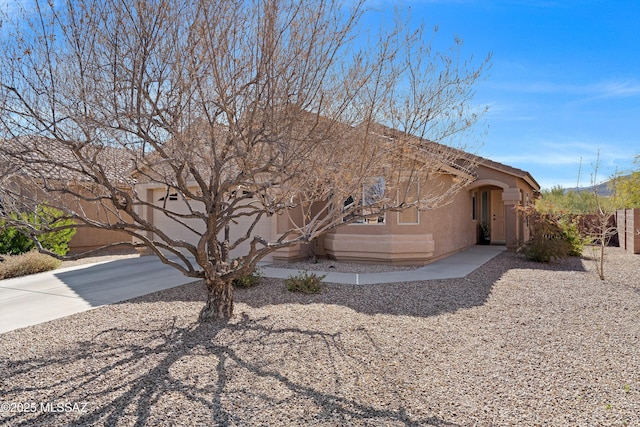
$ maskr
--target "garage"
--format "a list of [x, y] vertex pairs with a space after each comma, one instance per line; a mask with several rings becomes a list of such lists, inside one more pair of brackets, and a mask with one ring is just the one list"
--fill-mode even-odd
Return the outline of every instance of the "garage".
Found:
[[[193, 219], [184, 220], [188, 227], [180, 224], [160, 211], [154, 210], [152, 220], [158, 228], [162, 230], [170, 237], [177, 240], [179, 239], [195, 245], [198, 238], [205, 228], [202, 221]], [[164, 206], [173, 212], [185, 214], [190, 212], [188, 203], [177, 193], [167, 192], [166, 188], [158, 188], [152, 190], [153, 203], [159, 206]], [[276, 234], [275, 216], [262, 217], [254, 229], [252, 235], [258, 235], [268, 240], [273, 240]], [[230, 236], [231, 242], [243, 235], [249, 228], [255, 217], [239, 217], [238, 220], [230, 225]], [[250, 245], [250, 239], [241, 244], [231, 252], [231, 258], [247, 255]], [[195, 210], [202, 210], [203, 206], [200, 202], [189, 201], [191, 208]], [[270, 253], [264, 260], [272, 260]], [[197, 232], [192, 231], [189, 227]]]

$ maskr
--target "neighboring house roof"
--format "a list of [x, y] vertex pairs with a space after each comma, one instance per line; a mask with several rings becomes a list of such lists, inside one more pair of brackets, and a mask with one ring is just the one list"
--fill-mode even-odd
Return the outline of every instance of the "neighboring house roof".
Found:
[[85, 144], [74, 145], [43, 137], [34, 136], [0, 140], [0, 174], [4, 177], [12, 174], [26, 176], [37, 179], [52, 179], [70, 181], [92, 181], [89, 175], [102, 174], [111, 182], [120, 185], [133, 185], [131, 171], [136, 153], [120, 147]]

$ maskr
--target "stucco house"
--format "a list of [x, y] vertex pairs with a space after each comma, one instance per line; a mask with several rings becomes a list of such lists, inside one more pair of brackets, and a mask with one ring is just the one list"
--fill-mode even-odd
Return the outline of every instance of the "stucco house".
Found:
[[[348, 261], [419, 265], [429, 263], [479, 243], [479, 227], [481, 223], [489, 224], [491, 243], [513, 249], [529, 239], [529, 228], [525, 219], [519, 217], [513, 207], [533, 203], [541, 188], [528, 172], [459, 151], [460, 157], [473, 157], [474, 170], [459, 171], [454, 167], [437, 178], [445, 186], [452, 182], [458, 173], [471, 174], [470, 184], [458, 191], [449, 203], [436, 209], [422, 210], [412, 207], [399, 211], [394, 211], [353, 223], [347, 223], [305, 244], [300, 244], [276, 250], [268, 255], [264, 260], [277, 261], [289, 261], [316, 256]], [[171, 238], [193, 242], [197, 239], [203, 223], [184, 221], [191, 229], [179, 224], [163, 213], [163, 209], [152, 209], [144, 203], [167, 208], [166, 211], [189, 214], [188, 202], [162, 180], [131, 175], [130, 160], [120, 150], [108, 148], [99, 152], [106, 158], [101, 161], [113, 176], [113, 181], [123, 181], [142, 201], [138, 214]], [[131, 239], [128, 234], [115, 231], [80, 227], [71, 244], [72, 251], [80, 251]], [[251, 232], [273, 242], [291, 226], [291, 214], [263, 216]], [[51, 183], [73, 180], [66, 170], [53, 166], [45, 171], [40, 164], [29, 171], [23, 167], [18, 176]], [[96, 205], [90, 199], [73, 202], [90, 218], [106, 218], [116, 212], [107, 205]], [[56, 146], [50, 141], [35, 139], [25, 154], [25, 164], [42, 150], [52, 150]], [[241, 216], [236, 219], [230, 231], [232, 240], [245, 233], [255, 218]], [[231, 251], [232, 258], [244, 255], [248, 250], [249, 240]], [[27, 187], [14, 182], [18, 191], [26, 191]], [[88, 184], [78, 180], [77, 185], [83, 187]], [[69, 154], [61, 152], [58, 158]]]
[[[529, 238], [529, 227], [525, 220], [519, 217], [514, 206], [531, 204], [539, 193], [540, 186], [528, 172], [473, 155], [477, 165], [473, 171], [474, 181], [458, 193], [449, 204], [432, 210], [419, 210], [414, 207], [398, 212], [388, 212], [380, 217], [343, 225], [305, 245], [300, 244], [278, 250], [268, 255], [264, 260], [285, 262], [315, 256], [347, 261], [418, 265], [426, 264], [470, 247], [479, 243], [479, 227], [482, 222], [490, 225], [491, 244], [502, 245], [513, 250]], [[135, 190], [139, 197], [175, 212], [188, 212], [187, 204], [180, 195], [160, 182], [140, 182], [136, 183]], [[197, 235], [183, 226], [177, 224], [159, 210], [144, 208], [142, 215], [169, 236], [195, 242]], [[283, 214], [262, 217], [253, 230], [253, 235], [259, 235], [267, 240], [274, 240], [290, 227], [290, 219]], [[231, 239], [245, 233], [253, 218], [238, 218], [231, 230]], [[231, 252], [232, 257], [242, 256], [247, 249], [248, 241]]]
[[[528, 172], [486, 159], [480, 159], [475, 172], [476, 180], [457, 194], [451, 203], [433, 210], [419, 211], [414, 208], [399, 212], [386, 213], [384, 220], [376, 223], [366, 223], [348, 224], [329, 233], [316, 242], [314, 250], [319, 254], [340, 260], [402, 264], [426, 264], [468, 248], [479, 243], [479, 227], [483, 222], [489, 225], [491, 244], [504, 245], [513, 251], [523, 242], [528, 240], [530, 231], [527, 222], [516, 213], [515, 206], [530, 204], [539, 193], [540, 186]], [[273, 258], [282, 260], [301, 254], [288, 254], [282, 258], [277, 252]]]

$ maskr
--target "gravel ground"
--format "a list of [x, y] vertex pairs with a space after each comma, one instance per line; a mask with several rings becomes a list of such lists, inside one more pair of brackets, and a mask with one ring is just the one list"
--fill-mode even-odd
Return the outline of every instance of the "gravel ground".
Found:
[[266, 264], [270, 267], [298, 270], [329, 272], [354, 273], [375, 273], [412, 270], [421, 267], [417, 265], [396, 265], [374, 264], [352, 263], [326, 259], [319, 259], [316, 261], [309, 261], [285, 262]]
[[105, 425], [112, 426], [155, 425], [310, 426], [515, 426], [640, 426], [640, 257], [612, 248], [608, 252], [606, 281], [598, 280], [592, 260], [574, 258], [545, 266], [529, 262], [512, 253], [503, 253], [463, 279], [361, 286], [327, 285], [320, 295], [290, 294], [279, 280], [265, 280], [256, 288], [236, 291], [235, 317], [227, 325], [196, 324], [203, 297], [202, 285], [195, 283], [0, 335], [0, 424], [19, 426]]

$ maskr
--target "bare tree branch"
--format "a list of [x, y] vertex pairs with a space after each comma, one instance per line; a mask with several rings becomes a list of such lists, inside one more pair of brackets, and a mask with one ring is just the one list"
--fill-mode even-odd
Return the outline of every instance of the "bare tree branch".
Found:
[[[459, 59], [460, 40], [448, 52], [435, 51], [423, 29], [405, 28], [403, 15], [376, 33], [366, 34], [361, 19], [367, 12], [363, 2], [270, 0], [239, 1], [169, 0], [90, 0], [82, 2], [36, 2], [37, 10], [12, 17], [12, 35], [0, 47], [7, 60], [0, 65], [0, 154], [2, 162], [2, 218], [11, 222], [10, 211], [33, 209], [41, 203], [59, 209], [81, 227], [122, 231], [133, 239], [124, 243], [134, 247], [147, 247], [160, 259], [189, 276], [205, 278], [210, 296], [201, 318], [227, 318], [232, 312], [230, 280], [248, 274], [259, 260], [274, 250], [310, 240], [343, 225], [411, 207], [430, 210], [446, 203], [472, 179], [475, 159], [456, 143], [477, 138], [475, 126], [484, 110], [471, 107], [475, 85], [489, 66], [489, 58], [478, 63]], [[276, 214], [290, 224], [274, 238], [256, 235], [261, 220]], [[159, 217], [196, 238], [179, 238], [158, 226]], [[230, 260], [230, 252], [246, 244], [248, 253]], [[229, 233], [239, 221], [247, 224], [242, 233]], [[162, 201], [148, 197], [163, 191]]]

